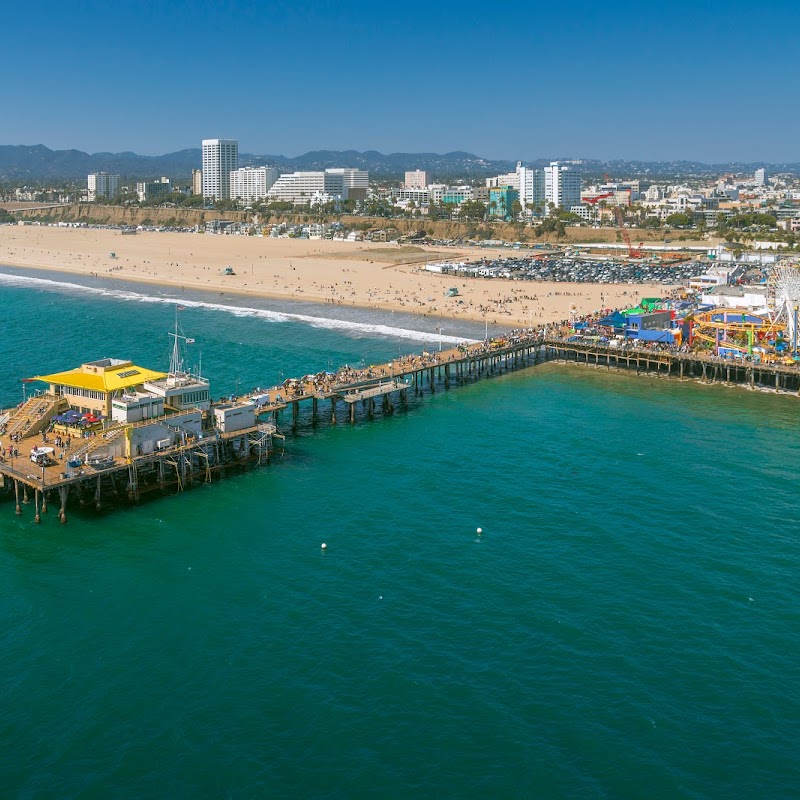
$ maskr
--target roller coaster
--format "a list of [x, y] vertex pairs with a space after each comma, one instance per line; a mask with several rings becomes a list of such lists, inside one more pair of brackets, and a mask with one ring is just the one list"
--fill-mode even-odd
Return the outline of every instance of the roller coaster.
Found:
[[692, 320], [691, 341], [693, 349], [698, 350], [714, 349], [719, 355], [725, 352], [738, 356], [752, 355], [754, 351], [763, 354], [769, 361], [773, 358], [785, 357], [791, 349], [790, 342], [787, 337], [787, 324], [780, 319], [739, 309], [717, 309], [696, 314]]
[[800, 271], [796, 263], [777, 264], [770, 272], [767, 283], [766, 309], [761, 313], [755, 313], [742, 309], [719, 309], [697, 313], [691, 321], [692, 327], [690, 341], [694, 350], [714, 349], [715, 353], [721, 355], [726, 354], [741, 357], [755, 356], [764, 361], [782, 360], [794, 363], [800, 353]]

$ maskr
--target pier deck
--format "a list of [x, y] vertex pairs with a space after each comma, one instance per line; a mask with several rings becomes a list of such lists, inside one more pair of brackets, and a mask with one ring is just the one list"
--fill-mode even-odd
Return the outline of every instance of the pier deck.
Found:
[[[797, 366], [725, 360], [701, 353], [684, 353], [633, 346], [614, 346], [542, 335], [538, 332], [523, 332], [492, 340], [462, 345], [445, 350], [406, 355], [381, 365], [342, 368], [335, 373], [324, 372], [286, 381], [281, 385], [260, 390], [230, 400], [257, 403], [255, 426], [227, 433], [215, 428], [207, 415], [201, 436], [183, 438], [179, 443], [151, 453], [128, 456], [105, 462], [96, 458], [139, 425], [161, 422], [168, 426], [169, 416], [126, 425], [112, 422], [100, 435], [86, 439], [74, 439], [71, 449], [57, 452], [55, 462], [42, 467], [29, 459], [32, 446], [52, 445], [42, 440], [40, 409], [57, 409], [53, 398], [41, 394], [8, 413], [2, 440], [6, 447], [6, 457], [0, 460], [0, 484], [13, 492], [18, 514], [32, 490], [38, 522], [40, 501], [44, 513], [49, 495], [57, 494], [60, 502], [59, 517], [65, 522], [67, 498], [72, 488], [81, 500], [90, 495], [98, 507], [108, 492], [135, 502], [146, 490], [174, 488], [180, 491], [197, 481], [210, 482], [214, 473], [236, 464], [269, 462], [275, 437], [284, 438], [277, 427], [281, 412], [291, 409], [291, 429], [299, 427], [301, 403], [311, 404], [311, 424], [318, 424], [320, 402], [329, 402], [328, 421], [337, 423], [337, 405], [341, 402], [351, 423], [356, 421], [359, 401], [367, 418], [374, 418], [376, 399], [381, 398], [384, 415], [394, 412], [393, 394], [406, 406], [410, 395], [417, 397], [484, 377], [549, 361], [565, 361], [597, 367], [763, 389], [800, 395], [800, 370]], [[20, 450], [16, 457], [7, 455], [11, 444]], [[67, 466], [78, 455], [82, 459], [79, 467]], [[20, 434], [17, 442], [9, 442], [10, 431]]]

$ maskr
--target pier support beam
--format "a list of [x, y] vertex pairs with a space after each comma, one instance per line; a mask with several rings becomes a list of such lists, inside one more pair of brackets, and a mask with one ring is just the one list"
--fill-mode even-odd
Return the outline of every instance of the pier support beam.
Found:
[[34, 501], [35, 511], [34, 522], [39, 524], [41, 520], [39, 510], [39, 490], [35, 488], [34, 493]]
[[316, 426], [318, 422], [317, 417], [317, 411], [318, 401], [315, 396], [312, 400], [312, 426]]
[[22, 512], [20, 504], [19, 493], [19, 483], [17, 479], [14, 479], [15, 504], [15, 511], [16, 515], [21, 515]]
[[337, 421], [336, 418], [336, 396], [331, 397], [331, 424], [335, 425]]
[[67, 521], [66, 508], [67, 499], [69, 491], [69, 485], [58, 487], [60, 504], [59, 517], [62, 524], [66, 524]]

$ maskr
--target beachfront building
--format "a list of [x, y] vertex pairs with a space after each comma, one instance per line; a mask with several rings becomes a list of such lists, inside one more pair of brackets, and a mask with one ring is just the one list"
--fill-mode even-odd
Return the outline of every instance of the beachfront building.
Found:
[[430, 182], [430, 176], [428, 172], [423, 170], [405, 171], [404, 188], [408, 190], [417, 189], [426, 189]]
[[559, 208], [569, 209], [573, 206], [579, 206], [581, 202], [581, 174], [570, 165], [555, 161], [548, 166], [544, 168], [545, 202], [549, 205], [550, 203]]
[[722, 284], [710, 286], [703, 291], [700, 302], [704, 305], [720, 308], [745, 309], [749, 311], [755, 311], [764, 312], [768, 307], [767, 287], [763, 285], [727, 285]]
[[519, 191], [510, 186], [503, 187], [491, 187], [489, 194], [489, 216], [496, 219], [509, 220], [512, 218], [512, 209], [513, 203], [519, 200]]
[[267, 193], [267, 198], [273, 201], [290, 202], [298, 205], [329, 200], [365, 199], [368, 187], [368, 172], [361, 170], [341, 168], [333, 168], [322, 171], [309, 171], [289, 173], [280, 176]]
[[474, 187], [463, 185], [450, 186], [442, 195], [440, 203], [444, 204], [459, 205], [464, 202], [469, 201], [474, 199]]
[[[519, 201], [524, 209], [543, 209], [546, 203], [545, 194], [545, 174], [543, 170], [523, 166], [522, 162], [517, 162], [516, 168], [514, 172], [499, 175], [486, 179], [484, 187], [487, 193], [494, 188], [511, 187], [519, 193]], [[476, 193], [475, 198], [488, 203], [488, 197], [480, 196]]]
[[243, 167], [230, 172], [230, 197], [247, 203], [265, 199], [269, 190], [279, 178], [277, 169], [262, 167]]
[[140, 202], [151, 201], [163, 196], [169, 195], [172, 191], [172, 187], [170, 179], [166, 177], [162, 177], [158, 180], [146, 182], [137, 182], [136, 189]]
[[238, 168], [238, 141], [230, 139], [204, 139], [202, 143], [202, 192], [205, 199], [213, 201], [224, 199], [230, 199], [230, 173]]
[[431, 192], [426, 188], [411, 189], [406, 188], [397, 190], [394, 195], [398, 201], [413, 202], [418, 206], [423, 205], [429, 205], [431, 198]]
[[49, 394], [66, 399], [72, 409], [83, 414], [92, 414], [96, 417], [111, 417], [113, 400], [133, 391], [144, 391], [144, 382], [165, 378], [165, 373], [140, 367], [127, 360], [105, 358], [82, 364], [79, 368], [51, 374], [36, 376], [33, 380], [43, 381], [49, 384]]
[[444, 194], [448, 188], [446, 184], [432, 184], [428, 186], [430, 202], [433, 204], [438, 205], [442, 203], [442, 199]]
[[345, 200], [366, 200], [369, 184], [369, 178], [368, 171], [350, 168], [332, 168], [325, 171], [332, 188], [331, 193], [335, 195], [340, 193], [339, 186], [341, 187], [341, 197]]
[[117, 174], [111, 174], [103, 172], [89, 174], [87, 177], [88, 193], [88, 200], [93, 201], [99, 198], [112, 198], [119, 194], [119, 186], [120, 176]]
[[202, 169], [192, 169], [191, 188], [193, 195], [201, 195], [203, 190], [202, 187]]

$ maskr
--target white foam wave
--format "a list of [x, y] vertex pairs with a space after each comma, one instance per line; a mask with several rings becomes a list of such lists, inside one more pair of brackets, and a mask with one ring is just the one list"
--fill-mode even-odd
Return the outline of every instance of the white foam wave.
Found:
[[43, 289], [68, 290], [133, 302], [165, 304], [225, 312], [240, 317], [258, 318], [277, 323], [291, 321], [302, 322], [313, 327], [367, 335], [380, 335], [426, 342], [442, 342], [452, 344], [478, 341], [473, 339], [396, 327], [375, 323], [366, 323], [305, 314], [273, 311], [259, 308], [187, 299], [164, 294], [152, 295], [127, 290], [96, 287], [56, 280], [0, 273], [0, 284], [27, 288], [38, 286]]

